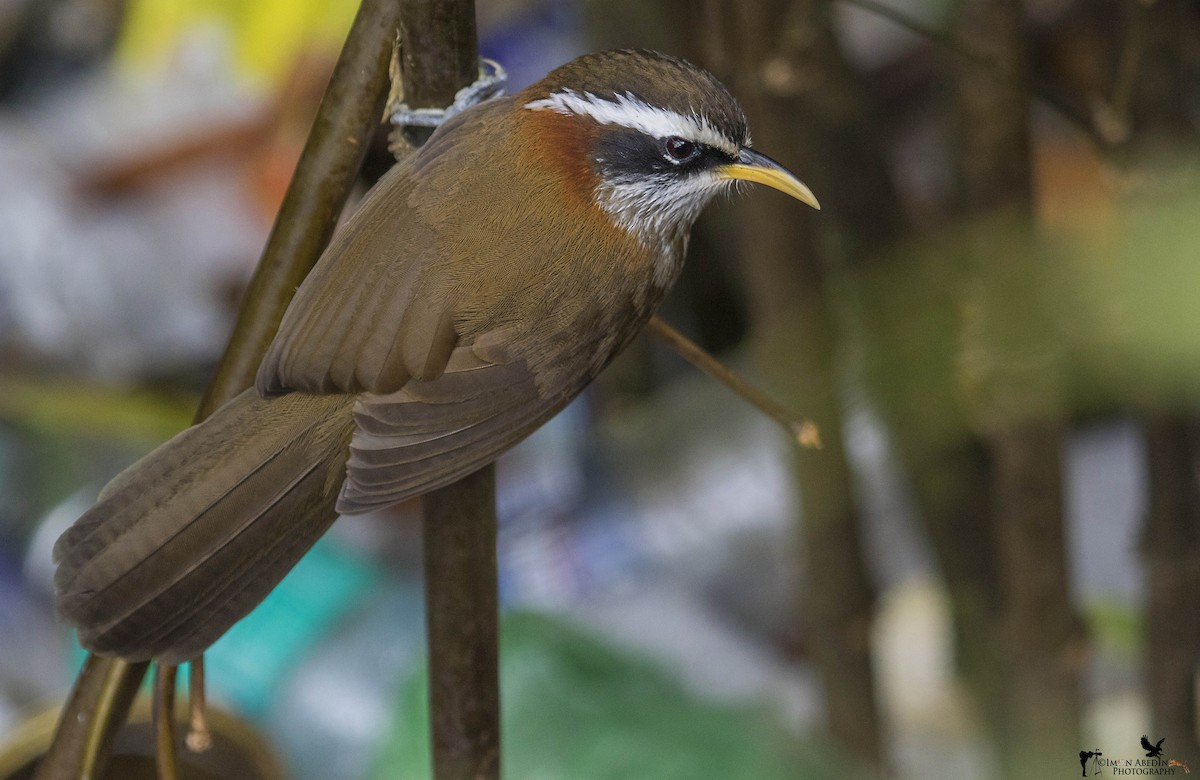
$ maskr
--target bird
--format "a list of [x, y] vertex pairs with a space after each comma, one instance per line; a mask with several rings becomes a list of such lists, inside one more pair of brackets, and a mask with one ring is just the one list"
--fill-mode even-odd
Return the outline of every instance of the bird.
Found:
[[713, 74], [680, 58], [645, 50], [616, 50], [579, 56], [518, 93], [481, 103], [447, 119], [421, 147], [388, 170], [334, 237], [294, 296], [250, 388], [120, 473], [54, 545], [56, 609], [87, 649], [99, 655], [176, 665], [194, 659], [261, 601], [340, 514], [366, 513], [447, 485], [488, 464], [563, 408], [635, 337], [680, 274], [690, 230], [704, 206], [739, 182], [759, 182], [820, 209], [810, 189], [779, 163], [751, 148], [747, 120], [738, 102]]
[[1143, 749], [1147, 751], [1146, 754], [1147, 757], [1156, 758], [1161, 756], [1162, 752], [1162, 745], [1166, 738], [1160, 739], [1157, 743], [1153, 744], [1149, 741], [1147, 734], [1141, 737], [1141, 745]]

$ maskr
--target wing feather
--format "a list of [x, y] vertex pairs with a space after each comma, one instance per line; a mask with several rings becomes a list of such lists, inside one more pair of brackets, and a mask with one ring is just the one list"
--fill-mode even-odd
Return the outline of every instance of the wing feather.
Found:
[[[367, 195], [298, 290], [259, 369], [255, 386], [264, 396], [290, 392], [391, 394], [404, 386], [410, 378], [433, 379], [441, 374], [458, 339], [453, 318], [458, 291], [453, 266], [462, 259], [444, 243], [454, 227], [441, 224], [419, 205], [431, 198], [454, 197], [454, 193], [423, 191], [431, 177], [422, 173], [425, 166], [442, 165], [455, 170], [472, 170], [469, 152], [453, 141], [460, 127], [492, 124], [509, 110], [509, 100], [496, 100], [461, 113], [441, 127], [425, 147], [390, 169]], [[447, 173], [437, 180], [455, 182], [457, 177]], [[463, 177], [462, 187], [473, 180]]]
[[538, 385], [524, 360], [504, 358], [498, 349], [489, 351], [495, 362], [482, 358], [468, 345], [453, 350], [444, 373], [436, 381], [414, 381], [398, 392], [384, 396], [365, 394], [358, 398], [354, 411], [356, 427], [347, 464], [347, 477], [337, 504], [338, 511], [348, 515], [381, 507], [453, 482], [490, 462], [562, 408], [589, 376], [579, 375], [578, 386], [551, 393]]

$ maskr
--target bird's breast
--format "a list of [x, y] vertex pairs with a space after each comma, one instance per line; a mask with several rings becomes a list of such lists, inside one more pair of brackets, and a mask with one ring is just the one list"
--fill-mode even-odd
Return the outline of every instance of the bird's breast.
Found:
[[[489, 144], [460, 144], [427, 163], [410, 199], [417, 216], [429, 223], [437, 274], [443, 274], [456, 330], [461, 342], [503, 334], [506, 350], [544, 376], [595, 373], [612, 359], [644, 324], [678, 274], [683, 249], [681, 240], [650, 247], [616, 224], [595, 200], [595, 178], [588, 164], [585, 137], [570, 132], [569, 119], [554, 113], [496, 106], [486, 128], [474, 128], [488, 136]], [[488, 151], [486, 163], [477, 156]]]

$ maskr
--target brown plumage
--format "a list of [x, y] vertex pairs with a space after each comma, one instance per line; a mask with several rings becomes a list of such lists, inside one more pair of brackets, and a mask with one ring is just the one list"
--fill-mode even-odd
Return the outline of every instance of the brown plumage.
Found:
[[257, 386], [147, 456], [115, 480], [56, 545], [59, 612], [78, 628], [83, 645], [98, 653], [179, 663], [197, 655], [260, 601], [337, 516], [375, 509], [453, 482], [496, 458], [562, 408], [634, 337], [678, 275], [688, 229], [704, 204], [733, 178], [753, 178], [796, 194], [804, 186], [761, 156], [745, 157], [745, 123], [739, 107], [711, 75], [677, 59], [646, 52], [612, 52], [580, 58], [519, 94], [466, 110], [442, 126], [425, 146], [385, 174], [331, 244], [295, 297], [257, 375]]

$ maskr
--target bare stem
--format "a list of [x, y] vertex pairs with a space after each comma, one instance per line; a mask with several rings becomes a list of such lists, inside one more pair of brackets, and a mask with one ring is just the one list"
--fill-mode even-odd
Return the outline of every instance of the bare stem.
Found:
[[177, 670], [177, 666], [157, 664], [155, 668], [152, 702], [152, 720], [154, 728], [156, 752], [156, 764], [158, 780], [179, 780], [175, 730], [175, 703]]
[[424, 497], [424, 562], [429, 681], [430, 736], [435, 778], [495, 780], [500, 774], [500, 714], [496, 527], [494, 466], [490, 465], [444, 489], [434, 491]]
[[[474, 474], [424, 496], [423, 519], [425, 591], [429, 669], [430, 736], [435, 778], [489, 780], [500, 776], [500, 738], [495, 483], [494, 466], [489, 465]], [[439, 108], [451, 103], [457, 90], [473, 82], [478, 72], [474, 0], [410, 0], [406, 3], [401, 28], [400, 74], [405, 102], [413, 108]], [[429, 133], [403, 132], [407, 144], [421, 144]]]
[[49, 751], [38, 767], [35, 777], [39, 780], [58, 780], [62, 778], [96, 778], [102, 775], [110, 755], [114, 738], [124, 720], [148, 667], [148, 663], [130, 663], [122, 660], [89, 655], [81, 670], [60, 717]]
[[653, 316], [648, 324], [649, 329], [675, 349], [680, 355], [702, 371], [723, 384], [741, 397], [752, 406], [782, 426], [799, 445], [812, 449], [822, 449], [822, 443], [818, 426], [811, 420], [798, 418], [780, 404], [667, 323], [658, 316]]
[[962, 59], [983, 67], [989, 76], [1002, 85], [1025, 91], [1052, 109], [1103, 151], [1109, 147], [1109, 140], [1090, 118], [1041, 85], [1024, 81], [986, 56], [965, 45], [950, 34], [919, 22], [900, 10], [877, 0], [842, 0], [889, 21], [936, 44]]

